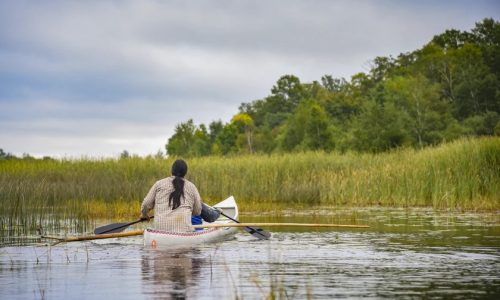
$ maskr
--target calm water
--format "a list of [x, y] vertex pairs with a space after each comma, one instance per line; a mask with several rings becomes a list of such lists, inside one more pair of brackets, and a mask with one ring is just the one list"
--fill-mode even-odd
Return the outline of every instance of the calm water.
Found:
[[371, 229], [300, 231], [294, 228], [271, 229], [273, 236], [270, 241], [259, 241], [242, 231], [229, 241], [190, 249], [166, 250], [144, 248], [140, 237], [61, 244], [53, 247], [36, 244], [21, 246], [4, 245], [0, 249], [0, 299], [167, 299], [171, 298], [208, 299], [262, 299], [272, 295], [284, 299], [381, 298], [415, 298], [500, 299], [500, 219], [498, 214], [475, 214], [437, 213], [430, 210], [369, 210], [347, 210], [328, 213], [324, 211], [289, 212], [282, 216], [241, 217], [245, 221], [357, 223], [371, 225]]

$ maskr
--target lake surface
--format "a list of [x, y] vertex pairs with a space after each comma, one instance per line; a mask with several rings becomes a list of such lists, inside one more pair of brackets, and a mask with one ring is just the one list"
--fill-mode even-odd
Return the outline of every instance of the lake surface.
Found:
[[481, 214], [431, 211], [424, 209], [355, 209], [335, 210], [325, 209], [310, 211], [288, 211], [279, 216], [270, 214], [257, 217], [241, 216], [242, 221], [263, 222], [290, 222], [360, 224], [370, 224], [370, 229], [341, 229], [312, 231], [308, 228], [269, 228], [273, 235], [270, 241], [258, 241], [242, 230], [230, 241], [186, 249], [167, 250], [144, 247], [140, 237], [69, 243], [48, 247], [39, 242], [15, 247], [4, 242], [0, 250], [0, 299], [236, 299], [260, 299], [272, 296], [283, 299], [382, 298], [412, 299], [416, 298], [499, 299], [500, 291], [500, 218], [498, 213]]

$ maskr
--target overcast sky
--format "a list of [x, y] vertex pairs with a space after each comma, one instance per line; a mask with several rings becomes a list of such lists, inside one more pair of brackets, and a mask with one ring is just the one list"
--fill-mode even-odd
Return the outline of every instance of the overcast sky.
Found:
[[228, 122], [237, 111], [240, 104], [265, 97], [279, 77], [285, 74], [294, 74], [304, 82], [319, 80], [325, 74], [349, 79], [355, 73], [368, 71], [371, 60], [377, 56], [393, 56], [420, 48], [434, 36], [448, 29], [469, 30], [486, 16], [499, 20], [500, 1], [351, 1], [223, 1], [219, 0], [207, 1], [44, 1], [0, 0], [0, 149], [18, 155], [28, 153], [35, 156], [76, 157], [84, 156], [101, 157], [117, 156], [123, 150], [142, 155], [157, 153], [173, 133], [175, 125], [191, 118], [198, 124], [219, 120]]

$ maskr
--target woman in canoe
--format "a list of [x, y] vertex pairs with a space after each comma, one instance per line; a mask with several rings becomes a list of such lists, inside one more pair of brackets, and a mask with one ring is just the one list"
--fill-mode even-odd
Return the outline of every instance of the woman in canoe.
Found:
[[[202, 214], [202, 206], [206, 209], [211, 209], [203, 204], [199, 193], [195, 185], [184, 178], [188, 168], [186, 162], [182, 160], [177, 160], [172, 164], [171, 176], [158, 181], [154, 184], [147, 195], [144, 199], [141, 206], [141, 219], [148, 219], [148, 213], [153, 207], [155, 211], [154, 218], [154, 229], [172, 232], [188, 232], [193, 231], [191, 217]], [[212, 215], [213, 211], [210, 210]]]

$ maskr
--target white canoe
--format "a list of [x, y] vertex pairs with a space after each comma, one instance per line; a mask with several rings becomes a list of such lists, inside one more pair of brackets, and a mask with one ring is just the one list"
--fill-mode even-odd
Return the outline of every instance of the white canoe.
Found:
[[[180, 233], [161, 231], [162, 230], [148, 229], [144, 230], [144, 245], [154, 247], [169, 247], [190, 246], [208, 243], [212, 243], [222, 241], [227, 239], [234, 235], [237, 230], [235, 227], [219, 227], [217, 228], [211, 228], [192, 232]], [[238, 220], [238, 208], [235, 200], [233, 196], [230, 197], [214, 205], [214, 207], [223, 209], [224, 213], [236, 220]], [[235, 223], [222, 215], [212, 224], [218, 223], [216, 224]]]

